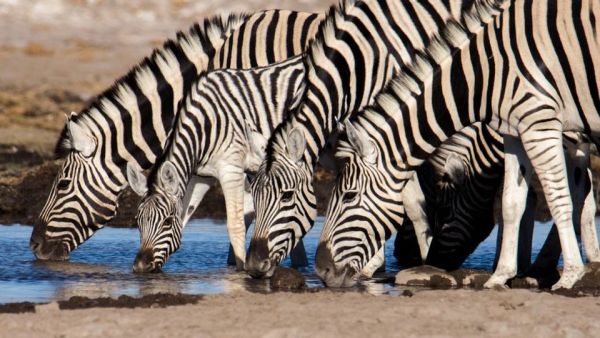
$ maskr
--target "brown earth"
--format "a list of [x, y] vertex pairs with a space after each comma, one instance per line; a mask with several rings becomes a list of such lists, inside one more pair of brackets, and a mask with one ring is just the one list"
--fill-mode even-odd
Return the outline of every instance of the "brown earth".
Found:
[[63, 311], [60, 302], [35, 307], [36, 313], [14, 314], [0, 314], [0, 337], [26, 337], [41, 334], [52, 337], [161, 336], [243, 337], [296, 337], [433, 336], [456, 337], [512, 336], [577, 337], [596, 336], [600, 326], [596, 318], [600, 310], [600, 303], [596, 297], [572, 298], [525, 290], [499, 291], [448, 290], [405, 292], [406, 296], [373, 296], [366, 293], [325, 291], [320, 292], [259, 294], [243, 292], [194, 299], [195, 304], [162, 308], [170, 303], [152, 300], [141, 302], [154, 304], [149, 308], [91, 308]]

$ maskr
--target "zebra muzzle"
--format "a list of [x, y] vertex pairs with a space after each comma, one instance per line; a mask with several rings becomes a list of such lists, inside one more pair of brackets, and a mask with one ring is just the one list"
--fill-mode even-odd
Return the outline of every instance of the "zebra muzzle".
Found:
[[268, 241], [265, 239], [258, 239], [251, 242], [246, 259], [244, 268], [249, 275], [254, 278], [270, 278], [276, 266], [273, 263], [270, 258], [268, 247]]
[[161, 271], [160, 266], [154, 262], [154, 255], [152, 250], [146, 250], [142, 249], [144, 250], [140, 250], [136, 256], [133, 266], [133, 272], [138, 273], [156, 273]]
[[38, 260], [61, 261], [65, 261], [69, 259], [69, 250], [67, 246], [63, 241], [59, 240], [49, 240], [43, 237], [37, 236], [32, 236], [30, 240], [30, 248]]
[[346, 267], [339, 269], [336, 265], [331, 252], [326, 242], [321, 242], [318, 247], [316, 254], [315, 271], [319, 277], [327, 287], [349, 287], [353, 286], [357, 283], [356, 272], [352, 269]]

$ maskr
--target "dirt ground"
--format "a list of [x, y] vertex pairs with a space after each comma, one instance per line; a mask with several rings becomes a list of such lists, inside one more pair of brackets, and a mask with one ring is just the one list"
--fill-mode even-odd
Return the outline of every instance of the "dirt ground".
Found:
[[108, 336], [185, 337], [306, 337], [425, 336], [462, 337], [505, 336], [528, 337], [577, 337], [596, 336], [600, 326], [597, 316], [600, 311], [600, 301], [596, 298], [571, 298], [522, 290], [492, 291], [448, 290], [444, 291], [420, 291], [411, 296], [374, 296], [362, 293], [335, 292], [258, 294], [242, 292], [216, 296], [206, 296], [193, 305], [159, 308], [128, 309], [124, 308], [96, 308], [80, 310], [59, 310], [57, 303], [37, 307], [37, 313], [0, 315], [0, 337], [28, 337], [36, 334], [51, 337], [104, 337]]

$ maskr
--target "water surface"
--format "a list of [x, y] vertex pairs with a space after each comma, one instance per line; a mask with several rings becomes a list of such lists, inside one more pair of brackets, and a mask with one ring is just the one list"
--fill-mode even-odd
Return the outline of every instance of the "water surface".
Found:
[[[37, 262], [28, 247], [32, 227], [19, 225], [7, 226], [0, 225], [0, 303], [28, 301], [41, 302], [66, 299], [76, 295], [91, 297], [117, 297], [121, 295], [139, 296], [160, 292], [196, 294], [211, 294], [227, 292], [238, 289], [263, 292], [270, 292], [268, 281], [253, 280], [244, 273], [226, 266], [227, 253], [229, 244], [225, 224], [221, 221], [201, 219], [190, 221], [184, 232], [182, 248], [170, 257], [162, 274], [132, 274], [132, 264], [139, 245], [139, 234], [137, 229], [105, 228], [97, 232], [93, 237], [72, 253], [70, 262]], [[393, 239], [386, 244], [386, 273], [378, 275], [375, 281], [366, 282], [358, 289], [377, 294], [394, 294], [400, 291], [388, 283], [378, 283], [398, 271], [393, 253]], [[495, 252], [496, 234], [496, 230], [484, 241], [465, 263], [464, 267], [491, 270]], [[323, 287], [313, 271], [314, 257], [323, 220], [319, 218], [314, 229], [304, 238], [310, 266], [299, 269], [306, 277], [308, 287]], [[538, 252], [550, 228], [549, 223], [538, 223], [536, 227], [534, 238], [534, 255]], [[289, 258], [283, 265], [289, 266]]]

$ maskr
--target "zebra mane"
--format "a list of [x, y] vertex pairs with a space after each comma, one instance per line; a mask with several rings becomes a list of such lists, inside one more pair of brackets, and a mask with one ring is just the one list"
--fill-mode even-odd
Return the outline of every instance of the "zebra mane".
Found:
[[[399, 100], [404, 102], [411, 98], [415, 93], [420, 93], [419, 84], [415, 81], [414, 77], [420, 78], [432, 75], [440, 71], [439, 65], [445, 60], [451, 59], [464, 46], [470, 43], [471, 39], [483, 28], [498, 16], [502, 11], [505, 4], [509, 2], [508, 0], [476, 0], [469, 9], [464, 11], [460, 18], [449, 20], [444, 29], [432, 37], [429, 45], [422, 49], [416, 51], [411, 63], [405, 65], [400, 71], [398, 76], [391, 80], [380, 92], [375, 98], [373, 103], [369, 106], [365, 107], [362, 114], [357, 114], [357, 119], [353, 122], [360, 125], [360, 119], [371, 114], [376, 114], [380, 109], [386, 111], [386, 107], [392, 110], [399, 109]], [[340, 138], [335, 156], [340, 159], [348, 159], [354, 156], [355, 150], [345, 136]]]
[[[85, 119], [95, 120], [99, 117], [108, 114], [104, 111], [106, 103], [113, 99], [118, 101], [137, 99], [131, 88], [139, 88], [142, 81], [150, 76], [153, 68], [157, 70], [162, 64], [171, 68], [169, 62], [173, 60], [177, 61], [179, 57], [198, 49], [208, 49], [214, 55], [214, 44], [223, 37], [223, 34], [242, 23], [249, 16], [245, 14], [231, 14], [227, 17], [219, 16], [213, 16], [191, 26], [187, 32], [181, 30], [176, 34], [176, 38], [166, 40], [161, 48], [154, 49], [150, 56], [146, 57], [126, 74], [117, 80], [107, 89], [99, 95], [84, 109], [79, 114], [74, 114], [67, 119], [76, 122]], [[55, 154], [57, 158], [64, 157], [72, 148], [70, 137], [67, 123], [62, 131], [55, 147]], [[184, 82], [184, 93], [186, 93], [191, 85]], [[163, 80], [157, 83], [158, 89], [167, 82]], [[188, 73], [192, 69], [193, 65], [181, 70]]]
[[439, 72], [441, 63], [454, 57], [464, 46], [468, 45], [480, 30], [495, 19], [503, 10], [502, 6], [510, 1], [504, 0], [477, 0], [470, 9], [464, 12], [459, 20], [451, 19], [440, 33], [432, 38], [431, 43], [425, 48], [417, 51], [411, 63], [407, 65], [400, 71], [400, 75], [390, 81], [386, 87], [376, 96], [373, 104], [364, 110], [366, 116], [371, 111], [387, 107], [398, 105], [398, 98], [403, 101], [408, 100], [413, 94], [422, 92], [414, 78], [429, 77]]
[[[323, 43], [328, 36], [335, 35], [336, 22], [339, 20], [346, 20], [348, 16], [348, 12], [360, 2], [360, 0], [340, 0], [338, 4], [330, 6], [326, 13], [325, 18], [320, 24], [317, 32], [313, 38], [307, 43], [307, 47], [303, 61], [305, 71], [311, 68], [314, 63], [313, 60], [319, 56], [324, 54]], [[303, 102], [307, 94], [307, 90], [305, 89], [298, 100], [299, 104], [288, 112], [280, 124], [274, 129], [272, 134], [267, 143], [265, 150], [265, 154], [266, 168], [267, 172], [271, 169], [272, 165], [275, 160], [275, 147], [277, 143], [280, 143], [279, 139], [286, 137], [285, 133], [289, 124], [300, 111]], [[306, 77], [304, 84], [306, 86]]]

